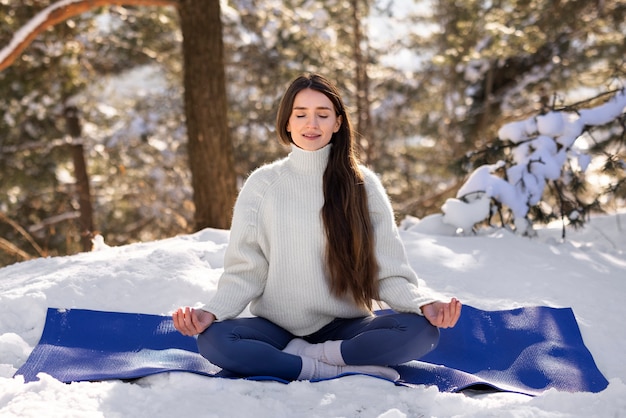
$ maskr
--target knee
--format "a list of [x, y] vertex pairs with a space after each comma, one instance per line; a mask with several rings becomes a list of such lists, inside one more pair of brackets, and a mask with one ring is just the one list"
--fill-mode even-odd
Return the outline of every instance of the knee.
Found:
[[415, 347], [424, 355], [426, 353], [435, 349], [439, 342], [440, 336], [439, 328], [434, 326], [423, 316], [415, 314], [409, 314], [405, 319], [405, 326], [414, 340], [413, 345]]
[[424, 333], [425, 334], [424, 338], [425, 340], [430, 342], [431, 347], [430, 350], [434, 350], [437, 346], [439, 344], [440, 336], [440, 332], [439, 328], [432, 325], [432, 324], [428, 323], [428, 326], [425, 328]]
[[212, 346], [212, 345], [209, 341], [210, 337], [208, 335], [208, 329], [202, 333], [198, 335], [197, 340], [197, 345], [199, 353], [204, 357], [208, 359], [210, 357], [210, 353]]
[[224, 344], [228, 339], [223, 337], [220, 327], [213, 324], [197, 337], [197, 345], [199, 353], [213, 364], [218, 364], [222, 352], [224, 352]]

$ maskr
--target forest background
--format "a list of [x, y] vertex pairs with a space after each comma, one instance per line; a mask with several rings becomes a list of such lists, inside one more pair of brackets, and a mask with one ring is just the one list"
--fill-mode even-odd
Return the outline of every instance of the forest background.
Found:
[[[238, 189], [250, 171], [289, 152], [275, 140], [274, 118], [277, 104], [289, 81], [304, 71], [321, 72], [337, 82], [353, 115], [363, 161], [381, 175], [399, 218], [439, 213], [446, 199], [454, 197], [469, 174], [479, 166], [511, 159], [518, 145], [497, 136], [499, 129], [506, 123], [557, 110], [575, 111], [599, 105], [624, 87], [626, 78], [626, 4], [617, 0], [426, 0], [283, 0], [60, 1], [28, 0], [0, 0], [0, 70], [0, 266], [40, 256], [71, 254], [88, 249], [93, 235], [102, 234], [110, 246], [159, 239], [212, 227], [228, 229], [232, 205]], [[558, 219], [579, 226], [591, 212], [620, 210], [626, 199], [626, 119], [624, 112], [607, 123], [586, 129], [574, 146], [591, 157], [588, 166], [567, 164], [558, 179], [550, 180], [540, 202], [532, 204], [527, 218], [534, 223]], [[34, 15], [62, 3], [61, 15], [79, 4], [92, 4], [80, 13], [68, 14], [32, 39], [16, 54], [9, 54]], [[508, 226], [505, 209], [495, 204], [494, 217], [483, 221]]]

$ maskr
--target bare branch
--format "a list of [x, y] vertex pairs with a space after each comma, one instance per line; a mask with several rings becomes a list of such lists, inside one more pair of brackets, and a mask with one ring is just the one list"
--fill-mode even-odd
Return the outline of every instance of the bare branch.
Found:
[[6, 253], [17, 256], [24, 260], [29, 260], [34, 258], [33, 256], [27, 253], [20, 249], [10, 242], [0, 237], [0, 249]]
[[82, 143], [82, 141], [68, 137], [54, 139], [46, 142], [42, 141], [32, 141], [24, 142], [20, 145], [4, 146], [0, 147], [0, 158], [6, 155], [17, 154], [28, 151], [41, 150], [46, 152], [50, 152], [54, 148], [69, 145], [76, 145]]
[[[28, 232], [18, 224], [14, 221], [5, 215], [4, 213], [0, 212], [0, 220], [8, 224], [12, 227], [21, 235], [26, 239], [37, 252], [41, 256], [45, 256], [46, 252], [39, 246]], [[24, 256], [20, 253], [28, 254], [23, 252], [18, 252], [11, 250], [13, 254], [19, 255], [25, 259], [30, 259]], [[11, 243], [5, 240], [3, 248], [6, 252], [11, 247], [6, 245]], [[20, 251], [19, 249], [11, 244], [14, 248]]]
[[35, 16], [25, 25], [15, 33], [9, 45], [0, 51], [0, 72], [7, 68], [13, 63], [26, 47], [28, 47], [37, 36], [47, 29], [70, 18], [81, 14], [96, 8], [110, 5], [123, 6], [178, 6], [179, 0], [66, 0], [59, 1], [49, 6], [40, 12]]
[[80, 211], [70, 211], [72, 212], [67, 212], [47, 218], [40, 222], [29, 227], [29, 233], [36, 234], [42, 230], [52, 225], [69, 220], [76, 219], [80, 217]]

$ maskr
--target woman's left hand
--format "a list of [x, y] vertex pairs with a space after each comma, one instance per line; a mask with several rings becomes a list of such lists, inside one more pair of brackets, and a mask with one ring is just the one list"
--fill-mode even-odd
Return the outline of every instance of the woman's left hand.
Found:
[[173, 313], [172, 317], [175, 328], [184, 335], [189, 336], [193, 336], [201, 333], [207, 329], [216, 319], [215, 315], [213, 313], [200, 309], [194, 309], [189, 307], [179, 308], [179, 309]]
[[441, 328], [445, 328], [454, 327], [460, 316], [462, 304], [456, 298], [452, 298], [448, 303], [439, 301], [428, 304], [421, 307], [422, 312], [428, 321], [434, 326]]

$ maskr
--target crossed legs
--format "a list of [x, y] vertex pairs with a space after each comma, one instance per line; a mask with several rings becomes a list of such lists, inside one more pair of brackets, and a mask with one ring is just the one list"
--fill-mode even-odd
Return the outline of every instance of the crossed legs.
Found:
[[439, 331], [420, 315], [405, 313], [395, 313], [387, 315], [350, 319], [337, 319], [315, 333], [301, 338], [309, 345], [322, 344], [327, 341], [341, 341], [336, 346], [343, 365], [335, 365], [329, 368], [326, 362], [316, 358], [292, 354], [282, 351], [296, 337], [282, 328], [263, 318], [240, 318], [216, 322], [198, 337], [199, 352], [213, 364], [242, 376], [272, 376], [288, 380], [330, 377], [348, 371], [382, 375], [389, 378], [381, 368], [361, 368], [357, 366], [386, 366], [399, 364], [422, 357], [436, 346], [439, 338]]

